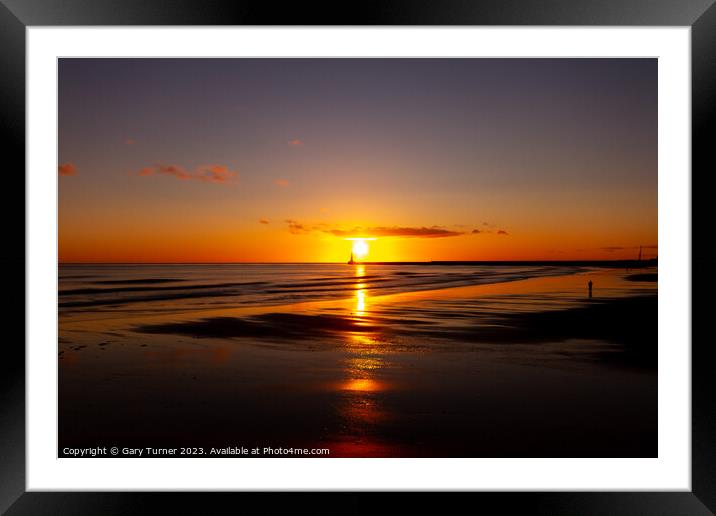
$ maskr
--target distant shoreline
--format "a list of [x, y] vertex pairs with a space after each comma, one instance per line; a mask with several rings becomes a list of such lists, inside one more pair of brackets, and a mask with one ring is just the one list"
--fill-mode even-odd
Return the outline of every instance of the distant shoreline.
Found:
[[[407, 261], [385, 262], [358, 262], [352, 265], [411, 265], [478, 266], [585, 266], [623, 268], [636, 268], [653, 267], [658, 265], [658, 259], [650, 259], [648, 260], [528, 260], [523, 261], [517, 260], [491, 261]], [[99, 266], [120, 265], [124, 266], [139, 265], [171, 265], [175, 266], [188, 265], [350, 265], [345, 262], [60, 262], [59, 266]]]

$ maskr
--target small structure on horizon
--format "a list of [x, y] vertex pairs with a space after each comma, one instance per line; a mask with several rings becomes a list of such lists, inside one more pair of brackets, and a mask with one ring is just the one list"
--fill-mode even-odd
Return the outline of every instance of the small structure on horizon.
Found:
[[350, 259], [347, 263], [351, 265], [355, 264], [357, 262], [355, 262], [353, 253], [351, 253]]
[[593, 283], [591, 279], [590, 279], [588, 283], [588, 288], [589, 298], [592, 298], [592, 293]]

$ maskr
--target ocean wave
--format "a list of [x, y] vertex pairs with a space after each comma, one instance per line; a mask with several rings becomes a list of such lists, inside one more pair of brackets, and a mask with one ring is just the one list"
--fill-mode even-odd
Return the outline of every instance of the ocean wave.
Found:
[[104, 307], [127, 308], [142, 304], [170, 302], [174, 305], [186, 304], [186, 308], [191, 309], [197, 301], [213, 298], [212, 305], [269, 305], [287, 301], [291, 302], [349, 297], [360, 291], [385, 294], [514, 281], [543, 276], [573, 274], [585, 269], [578, 267], [543, 266], [507, 266], [385, 265], [368, 265], [362, 266], [307, 264], [235, 264], [237, 265], [133, 266], [87, 266], [85, 270], [74, 264], [69, 272], [60, 268], [59, 294], [61, 310], [90, 310]]

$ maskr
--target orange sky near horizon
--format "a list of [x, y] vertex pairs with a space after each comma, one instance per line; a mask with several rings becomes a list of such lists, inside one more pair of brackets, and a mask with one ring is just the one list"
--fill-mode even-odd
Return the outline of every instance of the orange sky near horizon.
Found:
[[[269, 180], [250, 185], [203, 184], [155, 177], [151, 196], [141, 184], [145, 179], [130, 176], [122, 196], [106, 190], [97, 191], [78, 205], [61, 195], [59, 225], [59, 261], [65, 263], [96, 262], [172, 263], [241, 262], [345, 262], [351, 253], [350, 236], [375, 237], [365, 261], [495, 260], [604, 260], [637, 258], [639, 246], [644, 246], [643, 257], [656, 257], [658, 211], [656, 190], [636, 196], [630, 192], [598, 187], [586, 194], [572, 188], [552, 187], [548, 192], [516, 188], [483, 189], [467, 181], [453, 192], [397, 192], [395, 186], [376, 177], [374, 194], [340, 178], [317, 194], [299, 180], [279, 186]], [[91, 192], [102, 185], [92, 185], [93, 179], [74, 176], [60, 178], [62, 194], [79, 188]]]
[[[196, 242], [165, 242], [156, 245], [146, 242], [114, 240], [94, 252], [88, 252], [84, 246], [75, 253], [70, 249], [60, 254], [59, 263], [301, 263], [343, 263], [347, 261], [351, 252], [351, 242], [340, 241], [332, 242], [311, 239], [291, 252], [270, 253], [268, 248], [254, 252], [242, 252], [240, 246], [226, 245], [221, 241], [212, 245], [196, 244]], [[572, 260], [613, 260], [636, 259], [639, 251], [638, 246], [599, 250], [581, 249], [571, 253], [561, 252], [552, 248], [523, 248], [494, 241], [485, 243], [477, 250], [473, 250], [475, 246], [467, 245], [452, 246], [442, 245], [432, 246], [424, 242], [409, 242], [386, 238], [370, 244], [370, 250], [363, 262], [463, 261], [549, 261]], [[642, 259], [657, 258], [655, 246], [643, 246]], [[166, 244], [173, 245], [170, 252], [166, 252]], [[306, 248], [310, 248], [312, 252], [306, 252]]]
[[[259, 198], [235, 202], [231, 197], [242, 187], [182, 182], [178, 184], [189, 197], [194, 190], [214, 199], [197, 210], [183, 201], [158, 200], [136, 193], [128, 210], [123, 199], [104, 193], [78, 206], [61, 199], [59, 234], [59, 262], [64, 263], [120, 263], [347, 262], [353, 244], [347, 237], [373, 237], [365, 261], [522, 260], [597, 260], [636, 259], [640, 245], [644, 259], [657, 256], [657, 195], [634, 199], [627, 193], [594, 190], [588, 197], [575, 191], [525, 192], [515, 189], [482, 193], [477, 188], [466, 193], [402, 196], [388, 188], [371, 196], [366, 192], [349, 193], [349, 186], [339, 186], [325, 199], [317, 199], [299, 185], [277, 187], [270, 184], [258, 187]], [[77, 177], [61, 178], [62, 188], [77, 187]], [[86, 217], [88, 207], [94, 216]], [[417, 235], [400, 234], [413, 231]]]
[[[405, 227], [382, 223], [378, 225], [357, 223], [329, 225], [325, 223], [307, 224], [305, 232], [293, 233], [286, 221], [250, 222], [243, 224], [213, 224], [210, 219], [169, 229], [159, 223], [140, 225], [107, 223], [98, 225], [89, 223], [75, 232], [61, 231], [59, 260], [65, 263], [95, 262], [162, 263], [254, 262], [346, 262], [352, 250], [352, 240], [326, 232], [336, 228], [400, 228]], [[643, 257], [648, 258], [657, 256], [655, 233], [638, 227], [628, 228], [618, 235], [609, 226], [601, 227], [594, 226], [588, 235], [579, 224], [555, 226], [547, 222], [505, 226], [506, 230], [478, 223], [467, 226], [440, 227], [443, 231], [455, 232], [456, 236], [434, 237], [374, 236], [369, 230], [359, 231], [353, 235], [375, 238], [368, 242], [369, 252], [364, 261], [520, 260], [593, 260], [636, 259], [639, 245], [644, 246]], [[473, 235], [474, 228], [481, 232]]]

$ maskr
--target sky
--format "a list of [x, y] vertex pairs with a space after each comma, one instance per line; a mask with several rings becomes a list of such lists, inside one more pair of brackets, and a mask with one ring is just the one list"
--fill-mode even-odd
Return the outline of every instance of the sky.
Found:
[[367, 261], [482, 260], [559, 260], [636, 258], [641, 245], [646, 258], [657, 255], [657, 59], [77, 59], [59, 59], [58, 75], [59, 127], [59, 260], [66, 262], [346, 262], [357, 237], [369, 238]]

